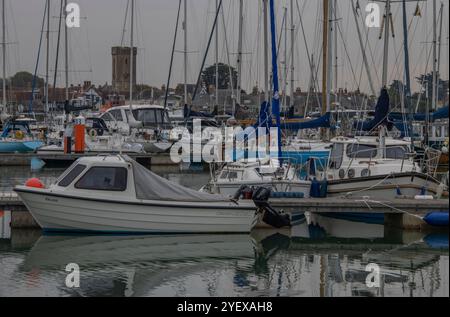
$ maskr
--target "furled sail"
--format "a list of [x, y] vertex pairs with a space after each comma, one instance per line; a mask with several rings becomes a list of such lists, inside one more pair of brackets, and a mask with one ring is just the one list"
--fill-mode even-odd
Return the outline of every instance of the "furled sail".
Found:
[[[447, 106], [437, 110], [436, 112], [432, 113], [429, 114], [429, 120], [432, 122], [437, 120], [442, 119], [448, 118], [449, 114], [449, 107], [447, 104]], [[401, 113], [395, 112], [397, 113], [391, 113], [389, 116], [389, 120], [392, 121], [400, 121], [404, 120], [404, 115]], [[413, 115], [413, 120], [416, 121], [426, 121], [427, 117], [425, 113], [416, 113], [414, 114]]]
[[387, 89], [383, 88], [377, 103], [375, 111], [375, 116], [372, 120], [363, 122], [364, 121], [355, 122], [354, 126], [355, 130], [368, 132], [376, 128], [382, 124], [387, 122], [387, 119], [390, 105], [390, 101]]
[[306, 129], [327, 128], [331, 128], [331, 113], [327, 113], [319, 118], [307, 121], [295, 122], [284, 122], [282, 125], [282, 129], [287, 130], [302, 130]]

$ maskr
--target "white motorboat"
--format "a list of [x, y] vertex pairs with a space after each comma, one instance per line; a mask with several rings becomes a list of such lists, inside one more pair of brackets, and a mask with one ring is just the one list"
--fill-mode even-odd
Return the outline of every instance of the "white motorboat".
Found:
[[142, 145], [147, 153], [163, 153], [168, 151], [174, 143], [170, 139], [170, 131], [172, 127], [167, 111], [162, 107], [158, 105], [132, 105], [133, 112], [132, 113], [129, 106], [122, 106], [111, 108], [99, 117], [104, 120], [111, 131], [117, 131], [127, 137], [125, 141], [132, 143], [138, 143]]
[[311, 182], [307, 180], [303, 180], [299, 178], [299, 171], [296, 166], [285, 164], [281, 167], [278, 159], [273, 159], [268, 158], [251, 162], [243, 160], [233, 163], [229, 163], [215, 173], [207, 186], [202, 190], [212, 193], [234, 196], [242, 186], [255, 187], [265, 187], [270, 188], [273, 192], [292, 193], [302, 193], [304, 197], [309, 197]]
[[400, 196], [414, 197], [418, 195], [432, 195], [439, 198], [442, 194], [444, 185], [431, 176], [423, 173], [420, 167], [414, 160], [414, 155], [410, 152], [410, 142], [386, 137], [381, 132], [379, 137], [364, 137], [354, 138], [338, 137], [332, 140], [333, 145], [330, 155], [328, 167], [317, 172], [317, 178], [328, 180], [328, 196], [370, 197], [371, 199], [392, 200]]
[[253, 201], [234, 201], [224, 196], [198, 192], [173, 183], [156, 175], [127, 156], [109, 156], [85, 157], [75, 162], [50, 188], [37, 188], [18, 185], [15, 190], [38, 223], [45, 231], [113, 233], [249, 233], [257, 220], [255, 213], [256, 209]]

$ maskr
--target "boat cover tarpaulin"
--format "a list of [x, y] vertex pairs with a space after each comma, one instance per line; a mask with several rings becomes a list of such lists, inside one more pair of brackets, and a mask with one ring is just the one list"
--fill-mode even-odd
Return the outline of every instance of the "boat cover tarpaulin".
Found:
[[287, 130], [301, 130], [306, 129], [327, 128], [331, 128], [331, 113], [326, 113], [325, 115], [319, 118], [307, 121], [297, 122], [286, 122], [282, 124], [282, 129]]
[[145, 200], [168, 201], [191, 202], [228, 202], [231, 200], [224, 196], [218, 195], [214, 195], [193, 190], [171, 182], [170, 181], [155, 174], [135, 161], [129, 160], [133, 167], [136, 196], [138, 199]]
[[[448, 118], [449, 114], [449, 106], [447, 106], [440, 109], [433, 113], [429, 113], [429, 120], [432, 121], [436, 121], [436, 120]], [[407, 118], [407, 114], [397, 113], [391, 113], [389, 116], [389, 120], [394, 121], [401, 121], [405, 119], [403, 118]], [[413, 120], [416, 121], [425, 121], [426, 119], [426, 114], [424, 113], [417, 113], [413, 114]]]
[[387, 121], [388, 114], [390, 105], [390, 101], [387, 89], [383, 88], [377, 103], [375, 111], [375, 116], [372, 120], [364, 122], [355, 122], [354, 128], [359, 131], [371, 131]]

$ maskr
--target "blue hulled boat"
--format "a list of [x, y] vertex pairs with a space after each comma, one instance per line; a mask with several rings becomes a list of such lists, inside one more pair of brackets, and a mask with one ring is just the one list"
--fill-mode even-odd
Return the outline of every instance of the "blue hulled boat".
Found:
[[31, 132], [28, 122], [23, 120], [17, 120], [13, 119], [7, 122], [1, 135], [0, 136], [0, 153], [23, 153], [32, 152], [45, 144], [40, 141], [35, 139]]

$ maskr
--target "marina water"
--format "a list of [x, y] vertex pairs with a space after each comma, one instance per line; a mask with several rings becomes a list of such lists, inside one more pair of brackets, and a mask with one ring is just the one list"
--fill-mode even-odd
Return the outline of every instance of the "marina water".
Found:
[[[393, 230], [376, 223], [364, 223], [307, 214], [303, 222], [289, 230], [257, 230], [248, 235], [192, 235], [134, 236], [44, 235], [39, 231], [0, 229], [0, 296], [369, 296], [440, 297], [449, 295], [449, 269], [448, 232], [428, 234], [423, 232]], [[159, 175], [188, 187], [199, 189], [209, 178], [209, 173], [201, 171], [188, 171], [180, 172], [178, 168], [154, 168]], [[28, 168], [1, 168], [2, 177], [1, 190], [8, 191], [15, 185], [23, 183], [31, 175]], [[80, 288], [69, 288], [66, 284], [66, 265], [76, 263], [80, 269]], [[367, 281], [371, 271], [366, 270], [371, 263], [379, 267], [379, 286], [369, 288]], [[47, 183], [54, 180], [63, 170], [43, 170], [32, 174]], [[8, 215], [3, 212], [1, 221], [7, 222]]]

